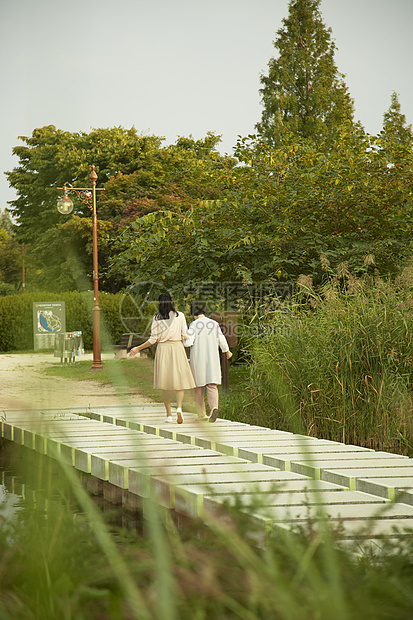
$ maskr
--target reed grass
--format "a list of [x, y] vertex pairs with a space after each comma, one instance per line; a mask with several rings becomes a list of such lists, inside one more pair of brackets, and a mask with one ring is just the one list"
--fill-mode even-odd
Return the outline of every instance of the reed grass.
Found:
[[402, 281], [391, 283], [379, 279], [372, 281], [353, 279], [344, 286], [342, 280], [331, 283], [320, 292], [316, 292], [308, 280], [304, 280], [301, 294], [291, 314], [284, 319], [288, 324], [288, 334], [268, 329], [262, 336], [249, 339], [248, 344], [252, 358], [249, 383], [246, 387], [248, 396], [241, 410], [240, 419], [257, 421], [263, 425], [356, 445], [413, 456], [412, 398], [413, 340], [413, 293]]

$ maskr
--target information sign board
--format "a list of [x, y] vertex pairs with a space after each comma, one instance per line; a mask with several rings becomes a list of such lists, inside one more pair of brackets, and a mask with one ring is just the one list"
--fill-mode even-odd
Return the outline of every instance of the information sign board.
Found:
[[33, 322], [34, 344], [34, 350], [49, 348], [53, 348], [55, 344], [55, 335], [66, 331], [65, 312], [65, 302], [33, 302]]

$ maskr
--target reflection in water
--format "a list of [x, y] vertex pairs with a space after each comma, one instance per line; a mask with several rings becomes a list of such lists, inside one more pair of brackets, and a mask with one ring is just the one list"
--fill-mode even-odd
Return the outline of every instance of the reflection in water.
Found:
[[18, 492], [16, 492], [13, 475], [10, 469], [7, 465], [7, 460], [8, 452], [5, 448], [6, 442], [1, 439], [0, 446], [0, 527], [4, 527], [5, 524], [14, 522], [17, 514], [20, 509], [22, 499], [22, 495]]
[[[88, 520], [77, 504], [66, 481], [66, 485], [58, 463], [53, 459], [41, 455], [27, 448], [22, 447], [5, 440], [0, 440], [0, 527], [7, 523], [16, 523], [17, 514], [23, 505], [27, 506], [34, 505], [46, 515], [50, 506], [50, 502], [57, 503], [69, 509], [76, 518]], [[139, 512], [130, 512], [104, 499], [102, 492], [93, 491], [88, 494], [104, 516], [104, 520], [114, 532], [120, 529], [124, 529], [142, 534], [143, 528], [143, 515]], [[99, 485], [90, 484], [89, 487], [96, 489]]]
[[[0, 526], [2, 526], [6, 523], [14, 521], [16, 515], [19, 510], [19, 506], [21, 503], [22, 497], [13, 493], [8, 491], [6, 485], [2, 484], [0, 486]], [[4, 472], [0, 471], [2, 481], [3, 483], [3, 476]]]

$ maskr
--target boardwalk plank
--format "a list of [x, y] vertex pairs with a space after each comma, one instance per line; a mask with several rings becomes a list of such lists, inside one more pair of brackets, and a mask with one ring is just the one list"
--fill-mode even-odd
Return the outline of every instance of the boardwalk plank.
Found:
[[413, 460], [397, 455], [286, 432], [219, 419], [214, 425], [200, 421], [192, 414], [185, 414], [185, 423], [181, 425], [163, 423], [164, 405], [149, 404], [137, 406], [91, 409], [32, 411], [6, 411], [1, 422], [2, 437], [66, 462], [86, 474], [90, 474], [103, 481], [119, 497], [137, 498], [137, 505], [149, 498], [155, 498], [161, 506], [192, 516], [208, 519], [226, 503], [242, 500], [255, 521], [264, 531], [311, 521], [321, 507], [325, 507], [324, 516], [332, 523], [343, 524], [343, 536], [358, 538], [363, 525], [369, 524], [371, 539], [394, 535], [394, 528], [413, 527]]

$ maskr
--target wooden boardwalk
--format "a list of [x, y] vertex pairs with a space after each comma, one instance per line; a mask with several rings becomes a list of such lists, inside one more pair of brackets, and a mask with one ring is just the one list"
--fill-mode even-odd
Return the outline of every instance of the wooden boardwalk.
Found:
[[116, 497], [125, 503], [144, 503], [149, 496], [162, 506], [183, 515], [207, 520], [215, 515], [223, 503], [241, 499], [244, 510], [268, 533], [280, 527], [287, 528], [305, 524], [314, 519], [327, 519], [341, 528], [341, 535], [344, 539], [378, 541], [384, 537], [411, 535], [408, 528], [413, 528], [413, 459], [388, 453], [220, 419], [214, 424], [197, 420], [195, 415], [186, 413], [183, 425], [164, 423], [164, 408], [160, 403], [134, 406], [27, 411], [7, 410], [2, 413], [1, 434], [4, 438], [64, 462], [102, 482], [108, 497]]

